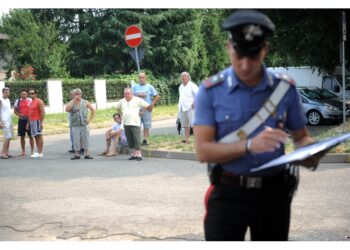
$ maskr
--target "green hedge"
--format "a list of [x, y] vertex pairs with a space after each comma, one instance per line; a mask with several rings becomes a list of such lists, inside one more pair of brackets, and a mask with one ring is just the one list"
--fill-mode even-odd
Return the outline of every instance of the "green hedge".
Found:
[[115, 101], [120, 99], [124, 97], [124, 88], [129, 87], [130, 87], [130, 80], [116, 79], [107, 79], [106, 82], [107, 101]]
[[48, 105], [48, 101], [47, 86], [47, 81], [43, 80], [39, 80], [41, 81], [15, 81], [9, 82], [5, 81], [5, 86], [10, 88], [10, 97], [11, 105], [13, 105], [15, 101], [15, 100], [20, 98], [20, 93], [22, 89], [28, 90], [31, 88], [35, 88], [37, 92], [37, 97], [44, 101], [45, 105]]
[[170, 78], [170, 79], [161, 78], [156, 80], [152, 82], [150, 82], [156, 89], [161, 97], [158, 103], [159, 104], [163, 105], [167, 105], [174, 104], [178, 102], [178, 88], [179, 84], [175, 80]]
[[[146, 73], [148, 77], [147, 81], [155, 87], [161, 97], [158, 104], [165, 105], [174, 104], [178, 102], [178, 89], [180, 82], [178, 77], [168, 77], [170, 78], [160, 77], [157, 78], [147, 72]], [[61, 79], [63, 91], [63, 102], [66, 103], [70, 101], [69, 93], [72, 89], [79, 88], [83, 91], [83, 98], [91, 102], [95, 102], [94, 91], [94, 78], [77, 79], [65, 78]], [[41, 81], [27, 81], [5, 82], [5, 86], [9, 87], [11, 91], [10, 99], [12, 104], [19, 97], [21, 89], [28, 89], [32, 87], [36, 88], [38, 93], [38, 97], [43, 100], [46, 105], [48, 104], [47, 94], [46, 79]], [[136, 72], [134, 74], [121, 76], [114, 78], [107, 78], [106, 81], [107, 101], [115, 101], [123, 98], [123, 92], [124, 88], [130, 86], [131, 80], [134, 80], [136, 84], [138, 75]]]
[[66, 103], [70, 101], [70, 99], [69, 94], [72, 89], [80, 88], [82, 92], [82, 97], [90, 102], [95, 102], [94, 91], [94, 79], [90, 78], [80, 79], [68, 79], [66, 78], [61, 80], [62, 81], [63, 95], [63, 102]]

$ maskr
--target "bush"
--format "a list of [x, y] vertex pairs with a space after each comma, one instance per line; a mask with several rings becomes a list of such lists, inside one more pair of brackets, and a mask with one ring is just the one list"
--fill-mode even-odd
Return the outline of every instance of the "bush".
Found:
[[124, 98], [124, 88], [129, 87], [130, 87], [130, 80], [120, 79], [107, 79], [106, 82], [107, 101], [115, 101]]
[[[146, 72], [147, 76], [147, 81], [155, 87], [161, 97], [158, 104], [163, 105], [168, 105], [178, 103], [178, 88], [180, 84], [179, 78], [174, 76], [155, 78], [151, 72]], [[94, 89], [94, 79], [92, 78], [75, 79], [71, 78], [62, 78], [63, 97], [63, 102], [66, 103], [70, 101], [69, 93], [72, 89], [79, 88], [83, 91], [83, 98], [91, 102], [95, 102]], [[106, 93], [108, 101], [115, 101], [124, 97], [123, 93], [124, 87], [130, 87], [131, 79], [138, 83], [138, 74], [136, 71], [134, 74], [126, 75], [113, 75], [114, 78], [106, 77]], [[33, 87], [37, 90], [39, 98], [43, 100], [46, 105], [48, 105], [46, 80], [38, 81], [30, 81], [20, 80], [22, 81], [5, 82], [5, 85], [10, 88], [11, 92], [11, 97], [10, 97], [12, 105], [17, 98], [19, 98], [21, 90]], [[101, 77], [102, 80], [105, 77]]]
[[20, 98], [20, 93], [22, 89], [28, 90], [31, 88], [35, 88], [37, 92], [37, 97], [43, 100], [44, 104], [48, 106], [48, 102], [47, 95], [48, 97], [47, 90], [47, 81], [31, 81], [22, 80], [18, 81], [14, 81], [10, 82], [5, 81], [5, 86], [10, 88], [10, 97], [11, 105], [13, 105], [15, 101], [15, 100]]
[[66, 103], [70, 101], [70, 98], [69, 94], [72, 89], [76, 89], [77, 88], [81, 89], [82, 93], [82, 97], [90, 102], [95, 102], [94, 91], [94, 79], [90, 78], [80, 79], [76, 79], [64, 78], [63, 80], [62, 78], [63, 98], [63, 102]]

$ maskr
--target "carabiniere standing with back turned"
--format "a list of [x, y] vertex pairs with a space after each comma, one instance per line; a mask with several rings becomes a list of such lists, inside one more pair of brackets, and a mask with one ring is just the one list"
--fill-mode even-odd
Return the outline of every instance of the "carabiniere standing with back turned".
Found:
[[[276, 158], [284, 154], [284, 143], [288, 135], [285, 130], [289, 131], [296, 147], [300, 147], [314, 142], [306, 128], [306, 121], [293, 80], [285, 75], [274, 75], [266, 71], [263, 61], [268, 52], [269, 46], [266, 38], [275, 31], [275, 26], [267, 16], [258, 11], [246, 10], [235, 11], [223, 22], [223, 29], [229, 31], [229, 37], [227, 45], [228, 54], [231, 62], [231, 66], [206, 80], [201, 84], [195, 104], [195, 119], [194, 123], [197, 155], [199, 161], [209, 163], [209, 171], [211, 184], [205, 197], [206, 213], [204, 221], [205, 235], [205, 240], [244, 240], [247, 229], [250, 229], [251, 240], [288, 240], [292, 196], [297, 184], [297, 172], [295, 168], [283, 167], [271, 168], [264, 171], [251, 173], [250, 170]], [[315, 157], [299, 163], [307, 167], [314, 167], [318, 165], [319, 158]]]

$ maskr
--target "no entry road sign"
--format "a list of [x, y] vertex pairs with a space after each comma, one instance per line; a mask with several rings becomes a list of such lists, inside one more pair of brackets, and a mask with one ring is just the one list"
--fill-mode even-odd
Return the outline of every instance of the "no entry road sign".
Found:
[[142, 40], [142, 33], [140, 29], [135, 25], [131, 25], [126, 29], [124, 39], [125, 37], [125, 41], [129, 47], [130, 46], [132, 48], [138, 47], [141, 44]]

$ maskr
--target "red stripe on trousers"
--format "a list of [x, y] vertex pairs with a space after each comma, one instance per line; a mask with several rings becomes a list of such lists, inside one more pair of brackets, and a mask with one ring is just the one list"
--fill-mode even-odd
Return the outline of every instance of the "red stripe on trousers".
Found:
[[204, 220], [206, 220], [208, 211], [208, 203], [209, 197], [210, 197], [215, 186], [214, 185], [210, 185], [205, 195], [204, 202], [206, 212], [205, 213]]

